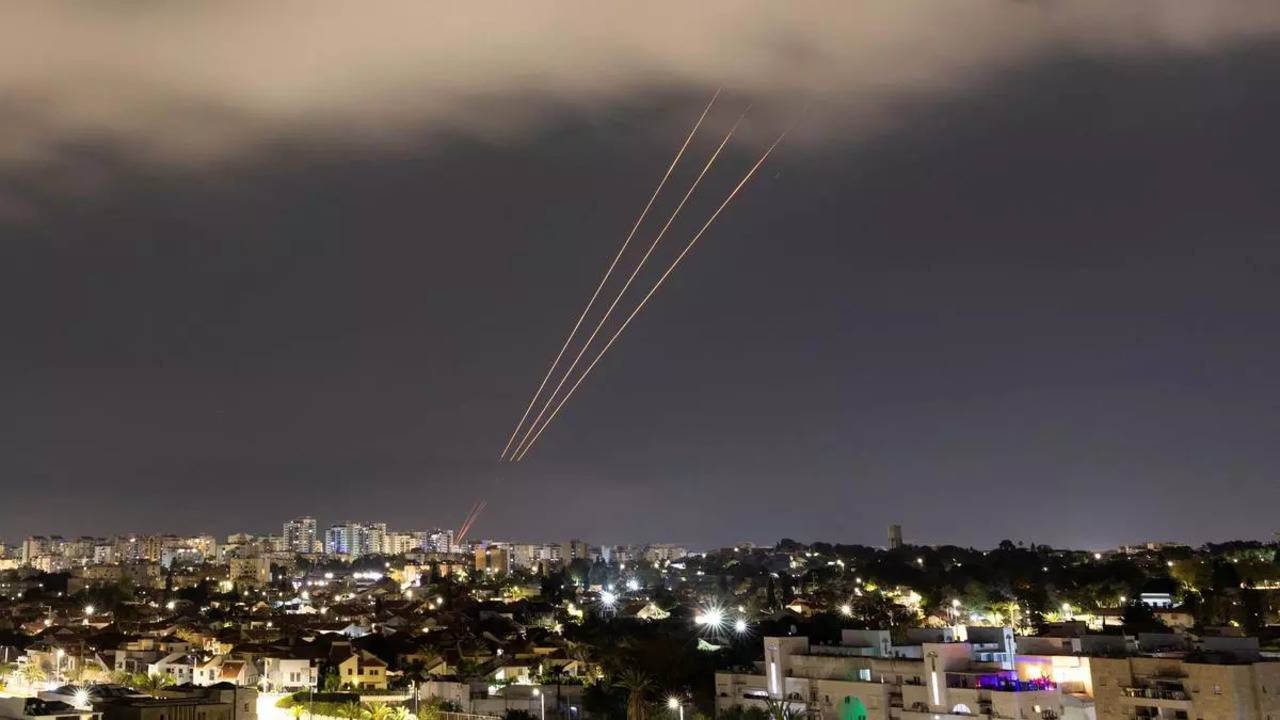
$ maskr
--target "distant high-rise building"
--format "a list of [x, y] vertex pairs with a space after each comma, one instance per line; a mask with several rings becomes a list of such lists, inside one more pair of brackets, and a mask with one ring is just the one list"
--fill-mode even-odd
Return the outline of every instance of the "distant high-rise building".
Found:
[[893, 524], [888, 526], [888, 546], [890, 550], [900, 549], [904, 545], [901, 525], [897, 524]]
[[285, 551], [297, 553], [308, 553], [312, 552], [317, 536], [317, 522], [314, 517], [302, 516], [284, 523], [282, 534], [282, 544]]
[[363, 549], [359, 554], [388, 554], [390, 551], [387, 545], [388, 537], [388, 532], [386, 523], [370, 523], [365, 525], [365, 545]]
[[454, 530], [437, 529], [427, 533], [421, 549], [429, 552], [448, 553], [452, 552], [454, 548]]
[[357, 557], [367, 554], [369, 550], [368, 533], [366, 526], [359, 523], [349, 522], [332, 525], [327, 529], [325, 537], [325, 553]]
[[510, 547], [502, 543], [483, 543], [476, 546], [474, 567], [479, 572], [494, 574], [508, 574], [511, 569], [511, 556]]
[[590, 549], [586, 542], [577, 539], [573, 539], [568, 542], [569, 548], [569, 561], [580, 559], [590, 560]]
[[643, 554], [644, 559], [650, 562], [655, 563], [674, 560], [683, 557], [687, 555], [687, 550], [682, 547], [667, 543], [655, 543], [647, 545], [644, 549]]

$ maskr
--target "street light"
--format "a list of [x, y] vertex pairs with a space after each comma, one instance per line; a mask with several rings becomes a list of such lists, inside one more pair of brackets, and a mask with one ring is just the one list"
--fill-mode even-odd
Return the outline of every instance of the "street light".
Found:
[[545, 720], [545, 697], [540, 688], [534, 688], [532, 693], [539, 698], [540, 704], [540, 716], [541, 720]]
[[672, 696], [668, 698], [667, 703], [668, 708], [674, 711], [678, 711], [679, 720], [684, 720], [683, 705], [677, 697]]
[[66, 652], [61, 648], [57, 648], [55, 653], [56, 661], [56, 668], [55, 673], [60, 683], [62, 679], [62, 659]]

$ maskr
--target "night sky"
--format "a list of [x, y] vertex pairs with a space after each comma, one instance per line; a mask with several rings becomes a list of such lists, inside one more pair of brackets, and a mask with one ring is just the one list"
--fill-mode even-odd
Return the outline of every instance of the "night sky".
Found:
[[[644, 39], [670, 19], [592, 17], [570, 32], [550, 21], [517, 33], [454, 22], [487, 39], [472, 49], [396, 43], [416, 30], [318, 18], [313, 26], [361, 40], [325, 46], [304, 21], [271, 39], [284, 12], [231, 4], [214, 19], [159, 5], [34, 5], [0, 34], [0, 226], [0, 535], [274, 531], [290, 516], [383, 521], [400, 530], [458, 525], [473, 500], [489, 499], [475, 534], [514, 540], [673, 541], [700, 547], [782, 538], [883, 544], [886, 524], [901, 523], [908, 541], [988, 546], [1004, 538], [1098, 549], [1130, 541], [1271, 538], [1280, 490], [1280, 6], [1229, 2], [1182, 17], [1037, 14], [1036, 3], [990, 3], [960, 24], [908, 1], [901, 13], [848, 39], [880, 42], [850, 51], [838, 34], [868, 18], [823, 19], [820, 3], [719, 26], [699, 53]], [[726, 88], [657, 209], [667, 211], [745, 104], [758, 104], [639, 282], [645, 288], [765, 146], [808, 102], [805, 118], [640, 315], [520, 465], [495, 459], [547, 365], [691, 123], [720, 80]], [[349, 74], [325, 73], [383, 43], [392, 48]], [[149, 45], [153, 21], [187, 29]], [[708, 10], [681, 37], [718, 22]], [[647, 246], [662, 211], [636, 239]]]

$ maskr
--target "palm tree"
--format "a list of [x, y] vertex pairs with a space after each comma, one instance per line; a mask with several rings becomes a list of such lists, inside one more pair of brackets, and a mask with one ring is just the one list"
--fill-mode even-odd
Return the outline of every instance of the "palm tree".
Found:
[[649, 706], [647, 696], [654, 688], [653, 680], [646, 674], [634, 669], [625, 669], [615, 681], [613, 685], [628, 691], [626, 715], [627, 720], [647, 720], [649, 712]]
[[174, 680], [172, 676], [167, 674], [149, 674], [140, 672], [133, 676], [132, 684], [136, 689], [153, 694], [159, 690], [174, 684]]
[[325, 674], [322, 683], [322, 691], [328, 693], [332, 693], [339, 690], [341, 683], [339, 676], [332, 671]]
[[431, 646], [423, 646], [418, 653], [419, 657], [408, 663], [404, 669], [404, 675], [411, 683], [414, 705], [414, 715], [418, 710], [419, 696], [418, 685], [428, 677], [428, 671], [437, 665], [442, 657], [438, 650]]
[[765, 710], [770, 720], [794, 720], [796, 713], [794, 708], [788, 700], [769, 697], [765, 699]]
[[353, 701], [349, 701], [337, 707], [337, 712], [338, 716], [350, 720], [361, 720], [365, 710], [360, 703]]
[[410, 720], [411, 715], [407, 709], [402, 705], [399, 705], [389, 708], [389, 713], [388, 720]]
[[287, 713], [295, 720], [300, 720], [306, 709], [302, 704], [294, 704], [289, 707]]
[[393, 713], [392, 709], [385, 703], [372, 703], [362, 712], [362, 720], [391, 720]]
[[33, 663], [28, 663], [20, 669], [19, 674], [28, 685], [35, 685], [44, 681], [48, 678], [45, 670], [37, 664]]
[[483, 674], [484, 669], [482, 664], [470, 658], [461, 657], [456, 665], [454, 674], [463, 682], [467, 682]]

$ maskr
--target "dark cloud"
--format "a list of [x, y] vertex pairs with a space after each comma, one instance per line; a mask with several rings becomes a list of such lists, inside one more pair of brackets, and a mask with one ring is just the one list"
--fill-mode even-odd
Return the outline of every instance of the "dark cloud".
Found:
[[11, 7], [0, 30], [0, 89], [6, 120], [0, 131], [0, 157], [55, 164], [68, 145], [117, 141], [154, 159], [200, 163], [300, 135], [361, 144], [395, 144], [428, 128], [491, 137], [519, 135], [555, 121], [564, 105], [606, 106], [648, 92], [723, 84], [763, 101], [805, 94], [848, 103], [865, 126], [878, 124], [884, 102], [905, 94], [959, 92], [991, 73], [1065, 48], [1075, 52], [1136, 55], [1169, 49], [1204, 54], [1237, 42], [1273, 37], [1280, 29], [1280, 7], [1270, 0], [1229, 0], [1210, 3], [1172, 3], [1156, 0], [1048, 2], [899, 0], [855, 3], [806, 0], [781, 4], [720, 1], [690, 3], [671, 0], [621, 5], [578, 2], [435, 3], [397, 0], [321, 7], [310, 1], [191, 3], [82, 3], [56, 0]]

